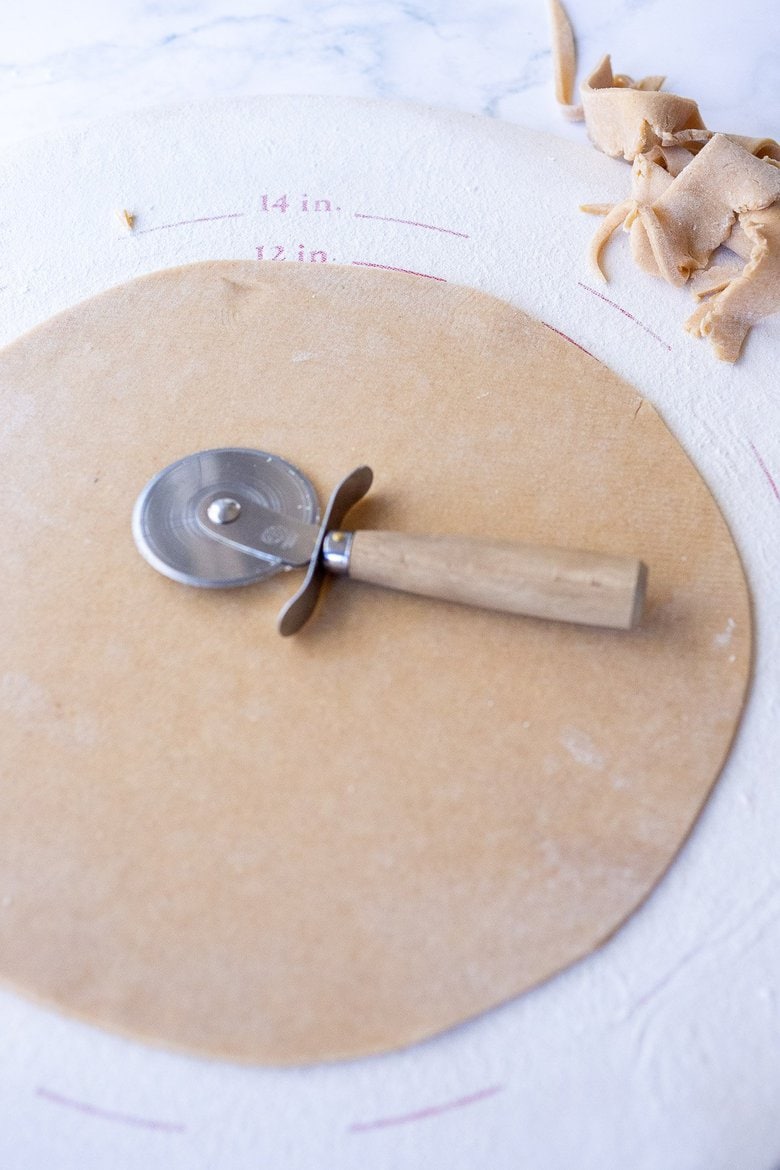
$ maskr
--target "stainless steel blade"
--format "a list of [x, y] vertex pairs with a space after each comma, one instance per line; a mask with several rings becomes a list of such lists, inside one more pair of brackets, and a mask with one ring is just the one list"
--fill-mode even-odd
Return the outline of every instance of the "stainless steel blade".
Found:
[[[136, 501], [131, 524], [138, 550], [155, 569], [176, 581], [207, 588], [227, 588], [257, 581], [307, 560], [288, 559], [291, 549], [301, 557], [301, 539], [310, 525], [314, 529], [309, 546], [316, 540], [319, 505], [314, 487], [298, 469], [278, 456], [246, 448], [222, 448], [192, 454], [166, 467], [147, 484]], [[264, 511], [267, 522], [264, 531], [279, 524], [278, 541], [248, 552], [242, 545], [218, 539], [201, 521], [202, 509], [220, 498], [238, 504], [238, 515], [252, 516], [254, 508]], [[290, 532], [296, 532], [298, 539], [287, 549]]]

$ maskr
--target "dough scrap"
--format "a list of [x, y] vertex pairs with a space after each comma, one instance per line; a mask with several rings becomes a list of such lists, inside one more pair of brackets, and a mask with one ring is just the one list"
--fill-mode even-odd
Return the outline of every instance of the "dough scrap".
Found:
[[715, 250], [728, 239], [736, 218], [743, 214], [764, 209], [780, 198], [780, 171], [757, 159], [727, 136], [715, 135], [679, 174], [658, 194], [641, 204], [632, 230], [646, 232], [654, 263], [646, 268], [674, 284], [683, 285], [693, 272], [705, 268]]
[[572, 28], [560, 0], [549, 0], [549, 7], [554, 44], [553, 59], [554, 64], [556, 97], [564, 115], [569, 121], [583, 121], [583, 110], [581, 105], [574, 104], [573, 96], [576, 73], [576, 50]]
[[658, 92], [665, 79], [658, 75], [636, 81], [625, 75], [613, 75], [610, 56], [606, 55], [581, 86], [582, 105], [588, 135], [596, 147], [612, 157], [622, 157], [628, 161], [658, 145], [673, 139], [682, 131], [704, 128], [696, 102], [672, 94]]
[[721, 360], [734, 362], [738, 356], [751, 326], [763, 317], [780, 311], [780, 202], [768, 208], [740, 215], [740, 226], [753, 244], [750, 258], [740, 273], [712, 288], [712, 296], [704, 301], [684, 325], [694, 336], [707, 337]]
[[[582, 109], [588, 135], [598, 150], [633, 163], [630, 198], [614, 205], [585, 204], [581, 210], [605, 216], [590, 244], [589, 257], [594, 270], [606, 281], [602, 260], [603, 249], [619, 227], [629, 234], [632, 258], [645, 271], [679, 287], [691, 282], [692, 295], [703, 301], [684, 326], [693, 336], [709, 338], [718, 359], [736, 362], [752, 325], [780, 310], [780, 145], [773, 139], [719, 133], [706, 128], [694, 100], [660, 91], [665, 78], [653, 75], [637, 81], [614, 70], [607, 54], [581, 85]], [[576, 62], [573, 31], [559, 0], [551, 0], [557, 97], [571, 118]], [[724, 245], [746, 262], [743, 267], [714, 262], [715, 252]]]

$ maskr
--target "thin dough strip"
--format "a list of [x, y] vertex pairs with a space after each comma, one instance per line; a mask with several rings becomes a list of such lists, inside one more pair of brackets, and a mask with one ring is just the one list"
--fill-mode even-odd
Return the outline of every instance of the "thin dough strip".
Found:
[[571, 121], [582, 121], [584, 116], [582, 106], [574, 104], [573, 96], [576, 77], [576, 49], [572, 27], [567, 14], [559, 0], [549, 0], [549, 9], [552, 32], [555, 85], [556, 98], [561, 107], [564, 117]]
[[615, 231], [621, 226], [625, 225], [627, 218], [635, 206], [633, 200], [629, 200], [623, 203], [612, 206], [607, 212], [603, 221], [592, 238], [589, 253], [590, 262], [596, 273], [606, 282], [607, 278], [601, 263], [601, 252]]

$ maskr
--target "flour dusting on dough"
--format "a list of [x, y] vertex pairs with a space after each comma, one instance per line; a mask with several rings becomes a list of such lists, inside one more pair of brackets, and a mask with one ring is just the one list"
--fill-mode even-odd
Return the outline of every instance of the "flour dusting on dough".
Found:
[[587, 734], [579, 729], [570, 727], [563, 730], [559, 742], [576, 762], [595, 771], [603, 770], [605, 763], [605, 758]]
[[733, 618], [729, 617], [723, 631], [715, 636], [713, 640], [715, 646], [725, 647], [729, 645], [732, 639], [736, 624]]
[[56, 703], [41, 685], [24, 673], [6, 672], [0, 678], [0, 710], [13, 717], [23, 724], [34, 725], [37, 733], [62, 744], [72, 744], [88, 748], [96, 743], [99, 735], [97, 720], [92, 716], [82, 713], [71, 713]]
[[30, 395], [17, 394], [12, 399], [6, 410], [4, 420], [0, 426], [0, 439], [11, 439], [37, 416], [38, 409], [35, 399]]
[[39, 716], [47, 710], [47, 703], [45, 691], [25, 674], [14, 672], [5, 672], [0, 679], [0, 709], [20, 718], [27, 718]]

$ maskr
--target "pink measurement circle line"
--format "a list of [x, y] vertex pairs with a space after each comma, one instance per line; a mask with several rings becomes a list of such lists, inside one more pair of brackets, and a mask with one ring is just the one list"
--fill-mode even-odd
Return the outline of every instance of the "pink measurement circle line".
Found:
[[436, 231], [466, 239], [470, 238], [469, 234], [439, 226], [401, 218], [366, 213], [354, 212], [355, 217], [402, 224]]
[[601, 300], [616, 309], [651, 336], [662, 345], [671, 353], [672, 347], [659, 336], [635, 317], [627, 310], [605, 296], [597, 290], [579, 281], [576, 283], [583, 289], [596, 296]]
[[212, 222], [227, 219], [243, 217], [246, 213], [230, 213], [223, 215], [200, 217], [156, 226], [140, 230], [133, 234], [139, 235], [175, 227], [206, 222]]
[[780, 491], [777, 484], [774, 479], [762, 457], [754, 445], [749, 439], [749, 444], [754, 455], [769, 484], [774, 495], [780, 502]]
[[410, 1113], [377, 1119], [367, 1122], [360, 1122], [352, 1124], [349, 1128], [350, 1132], [357, 1133], [406, 1124], [434, 1117], [447, 1112], [478, 1103], [501, 1092], [506, 1086], [500, 1085], [494, 1085], [448, 1102], [423, 1108]]
[[56, 1104], [68, 1107], [89, 1116], [108, 1121], [116, 1122], [135, 1127], [148, 1129], [162, 1132], [181, 1133], [186, 1132], [186, 1128], [183, 1124], [144, 1118], [102, 1109], [87, 1103], [75, 1100], [43, 1087], [38, 1087], [36, 1095]]
[[378, 263], [353, 260], [351, 264], [359, 266], [364, 266], [391, 271], [395, 271], [447, 283], [446, 278], [405, 268], [387, 265]]
[[596, 358], [592, 353], [569, 336], [546, 322], [542, 322], [546, 327], [575, 346], [580, 350], [589, 356]]

